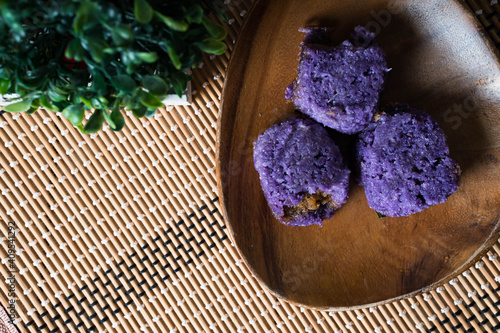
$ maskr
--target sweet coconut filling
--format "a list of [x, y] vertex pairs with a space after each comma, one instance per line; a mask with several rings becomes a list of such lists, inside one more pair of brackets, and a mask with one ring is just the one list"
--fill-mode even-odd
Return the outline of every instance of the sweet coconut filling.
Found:
[[306, 193], [300, 203], [292, 207], [284, 206], [285, 219], [294, 219], [298, 217], [302, 217], [308, 215], [311, 211], [315, 211], [322, 207], [326, 206], [331, 209], [335, 210], [339, 208], [339, 204], [333, 201], [330, 194], [321, 191], [317, 191], [316, 193], [312, 194]]

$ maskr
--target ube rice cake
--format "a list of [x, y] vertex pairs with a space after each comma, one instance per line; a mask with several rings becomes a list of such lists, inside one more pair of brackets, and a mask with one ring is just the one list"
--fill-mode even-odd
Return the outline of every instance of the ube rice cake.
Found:
[[364, 186], [367, 200], [370, 207], [384, 215], [394, 217], [407, 216], [421, 211], [433, 205], [443, 203], [457, 190], [460, 171], [458, 164], [449, 156], [449, 149], [444, 135], [437, 122], [430, 116], [422, 111], [405, 106], [400, 106], [389, 109], [380, 115], [380, 119], [371, 123], [359, 136], [357, 144], [357, 157], [360, 168], [360, 185]]
[[260, 178], [261, 186], [268, 204], [275, 218], [286, 226], [305, 226], [316, 224], [321, 226], [323, 220], [331, 218], [347, 199], [350, 172], [347, 168], [338, 147], [322, 125], [308, 118], [295, 117], [273, 126], [260, 135], [254, 143], [254, 164]]
[[377, 108], [380, 94], [384, 87], [385, 77], [388, 71], [385, 52], [374, 40], [374, 34], [368, 31], [364, 27], [358, 26], [350, 38], [338, 46], [330, 46], [326, 28], [318, 27], [307, 27], [300, 30], [307, 33], [301, 45], [301, 50], [296, 80], [286, 89], [285, 97], [293, 101], [295, 108], [326, 126], [347, 134], [354, 134], [364, 129], [372, 119]]

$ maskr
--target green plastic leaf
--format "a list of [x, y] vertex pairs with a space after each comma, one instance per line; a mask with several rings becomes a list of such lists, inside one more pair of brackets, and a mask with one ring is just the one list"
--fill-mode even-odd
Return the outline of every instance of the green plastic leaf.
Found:
[[48, 80], [45, 76], [36, 77], [32, 78], [20, 77], [18, 75], [17, 80], [18, 84], [22, 87], [28, 89], [36, 89], [42, 86], [43, 83]]
[[220, 55], [224, 54], [227, 48], [226, 44], [222, 42], [218, 41], [206, 41], [202, 43], [197, 43], [198, 46], [202, 51], [213, 54]]
[[227, 13], [221, 12], [217, 15], [224, 23], [228, 24], [229, 19], [227, 15], [225, 14]]
[[124, 74], [119, 74], [121, 75], [116, 75], [112, 77], [112, 84], [119, 90], [126, 92], [132, 92], [137, 86], [136, 82], [135, 81], [131, 76]]
[[141, 118], [145, 116], [148, 110], [148, 108], [146, 106], [142, 105], [140, 107], [134, 108], [132, 110], [133, 115], [137, 118]]
[[63, 101], [61, 102], [53, 102], [53, 104], [59, 109], [57, 110], [62, 110], [71, 105], [73, 104], [67, 101]]
[[95, 43], [92, 42], [88, 44], [88, 49], [90, 53], [93, 60], [97, 62], [101, 62], [104, 52], [104, 48], [100, 47], [97, 43]]
[[27, 99], [28, 100], [24, 100], [11, 104], [7, 105], [3, 107], [3, 110], [8, 112], [17, 113], [27, 111], [31, 106], [31, 100]]
[[121, 131], [125, 124], [125, 120], [123, 115], [119, 108], [112, 110], [110, 117], [113, 122], [115, 126], [114, 128], [110, 126], [110, 128], [114, 131]]
[[21, 42], [22, 40], [26, 35], [24, 30], [22, 26], [18, 20], [18, 18], [15, 12], [13, 12], [10, 8], [4, 7], [6, 8], [2, 8], [1, 13], [3, 17], [4, 22], [9, 26], [13, 34], [13, 36], [16, 42]]
[[37, 110], [40, 106], [40, 101], [37, 97], [36, 99], [32, 100], [31, 104], [31, 108], [36, 108]]
[[216, 29], [218, 30], [217, 34], [214, 37], [215, 40], [220, 41], [224, 40], [227, 36], [227, 32], [225, 28], [221, 26], [218, 25]]
[[177, 54], [172, 45], [168, 40], [166, 43], [168, 54], [172, 62], [172, 63], [176, 69], [180, 70], [182, 66], [182, 64]]
[[94, 24], [98, 15], [98, 8], [96, 4], [90, 1], [85, 1], [80, 4], [73, 22], [73, 30], [78, 34], [82, 32], [86, 27], [87, 23]]
[[138, 67], [138, 64], [134, 63], [131, 63], [127, 65], [126, 69], [126, 73], [130, 75], [134, 73]]
[[146, 89], [151, 93], [158, 96], [162, 96], [167, 94], [168, 87], [164, 80], [158, 76], [146, 75], [144, 78], [143, 84]]
[[172, 85], [176, 94], [180, 97], [182, 97], [184, 91], [186, 87], [186, 85], [182, 84], [184, 83], [178, 80], [172, 80]]
[[27, 112], [28, 115], [31, 115], [37, 112], [38, 110], [38, 108], [34, 107], [30, 107], [30, 108]]
[[60, 94], [53, 90], [48, 90], [47, 93], [48, 97], [54, 102], [61, 102], [67, 99], [66, 96]]
[[90, 109], [92, 108], [92, 104], [91, 104], [90, 100], [87, 99], [83, 97], [79, 97], [79, 100], [83, 103]]
[[118, 46], [122, 46], [130, 44], [134, 39], [134, 33], [130, 25], [125, 24], [121, 24], [117, 26], [112, 28], [112, 36], [113, 40]]
[[140, 102], [149, 109], [156, 109], [160, 107], [163, 107], [164, 105], [156, 96], [151, 93], [145, 93], [145, 92], [141, 94], [140, 101]]
[[81, 124], [85, 116], [85, 112], [84, 107], [81, 103], [77, 105], [71, 105], [65, 108], [62, 112], [62, 116], [67, 119], [68, 119], [71, 124], [75, 126]]
[[131, 50], [127, 49], [122, 52], [121, 51], [121, 57], [120, 55], [121, 61], [125, 66], [136, 63], [139, 59], [137, 58], [136, 53]]
[[21, 98], [24, 100], [32, 100], [38, 99], [42, 96], [42, 92], [40, 91], [34, 91], [28, 94], [24, 94], [23, 92], [23, 96]]
[[100, 103], [97, 98], [92, 98], [91, 101], [92, 108], [98, 109], [102, 109], [102, 107]]
[[8, 80], [11, 79], [11, 75], [12, 76], [10, 71], [5, 68], [1, 68], [0, 66], [0, 79], [4, 80]]
[[384, 215], [378, 212], [376, 212], [379, 219], [380, 218], [384, 218], [387, 216], [385, 215]]
[[61, 95], [68, 95], [68, 91], [59, 86], [57, 86], [54, 82], [50, 81], [49, 83], [50, 89], [51, 89]]
[[195, 55], [192, 55], [189, 59], [185, 60], [184, 59], [183, 68], [195, 68], [197, 66], [198, 62], [196, 62]]
[[84, 53], [84, 50], [79, 40], [80, 39], [74, 39], [69, 42], [65, 51], [65, 57], [69, 59], [73, 59], [78, 62], [82, 61]]
[[208, 32], [215, 40], [220, 40], [224, 39], [227, 35], [227, 33], [225, 29], [221, 26], [217, 25], [213, 22], [206, 16], [203, 16], [202, 21], [203, 27], [204, 25]]
[[129, 95], [123, 95], [125, 96], [120, 96], [122, 97], [118, 99], [119, 101], [119, 106], [122, 107], [126, 107], [131, 99], [131, 96]]
[[97, 132], [101, 130], [103, 125], [104, 119], [104, 111], [101, 109], [96, 109], [92, 114], [84, 126], [82, 132], [85, 134], [92, 134]]
[[137, 21], [143, 24], [146, 24], [150, 22], [153, 16], [154, 12], [150, 4], [145, 0], [134, 0], [134, 11]]
[[140, 59], [148, 63], [152, 63], [156, 62], [159, 58], [157, 53], [155, 52], [138, 52], [134, 55]]
[[191, 21], [192, 22], [199, 24], [202, 22], [203, 12], [203, 8], [199, 5], [194, 5], [187, 11], [186, 15]]
[[97, 97], [100, 102], [103, 106], [107, 106], [109, 103], [109, 101], [103, 96], [99, 96]]
[[80, 33], [82, 31], [85, 24], [88, 20], [88, 15], [84, 14], [83, 11], [79, 10], [73, 22], [73, 29], [76, 33]]
[[106, 83], [103, 75], [102, 75], [98, 72], [94, 72], [92, 78], [92, 82], [91, 86], [92, 90], [93, 91], [99, 94], [105, 94], [106, 90]]
[[100, 39], [91, 39], [86, 41], [85, 46], [90, 53], [93, 60], [99, 63], [101, 61], [104, 54], [104, 50], [105, 50], [109, 48], [109, 46], [104, 40]]
[[106, 109], [108, 104], [109, 104], [108, 100], [105, 97], [101, 96], [97, 96], [93, 98], [92, 97], [91, 102], [92, 108], [99, 109]]
[[179, 21], [172, 18], [168, 16], [163, 15], [159, 12], [155, 12], [155, 15], [165, 24], [171, 29], [175, 31], [181, 31], [183, 32], [188, 30], [189, 26], [187, 22], [183, 20]]
[[109, 112], [108, 114], [108, 110], [104, 110], [104, 111], [103, 115], [105, 120], [109, 125], [111, 129], [115, 128], [115, 126], [116, 126], [114, 122], [111, 118]]
[[41, 106], [46, 109], [53, 112], [57, 112], [61, 110], [55, 105], [52, 102], [46, 95], [43, 95], [40, 101]]
[[108, 54], [114, 54], [119, 52], [119, 49], [114, 47], [109, 47], [105, 49], [104, 48], [103, 53]]
[[10, 86], [11, 82], [11, 80], [0, 80], [0, 93], [1, 95], [6, 94]]
[[124, 96], [124, 100], [121, 100], [127, 104], [121, 105], [129, 110], [133, 110], [136, 109], [140, 107], [145, 107], [139, 102], [140, 96], [143, 92], [142, 88], [138, 87], [132, 94], [130, 97]]
[[188, 81], [192, 79], [192, 76], [184, 73], [183, 72], [180, 72], [173, 74], [171, 80], [172, 86], [174, 90], [180, 98], [186, 89]]
[[[182, 39], [186, 41], [191, 40], [200, 40], [201, 37], [205, 37], [206, 33], [206, 29], [201, 25], [196, 26], [192, 26], [191, 25], [189, 30], [185, 32], [179, 32], [178, 34]], [[160, 48], [162, 46], [161, 42], [160, 44]]]

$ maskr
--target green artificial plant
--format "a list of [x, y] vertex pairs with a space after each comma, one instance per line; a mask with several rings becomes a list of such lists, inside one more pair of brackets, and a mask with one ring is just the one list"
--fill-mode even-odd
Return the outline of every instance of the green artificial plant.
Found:
[[[169, 93], [174, 92], [181, 96], [191, 78], [185, 71], [196, 66], [202, 59], [203, 53], [222, 54], [226, 51], [226, 46], [222, 41], [227, 35], [223, 27], [214, 23], [209, 17], [212, 12], [224, 19], [224, 14], [212, 3], [194, 0], [177, 1], [137, 0], [92, 1], [72, 0], [20, 0], [14, 1], [0, 0], [0, 94], [18, 94], [21, 100], [4, 107], [3, 111], [35, 113], [40, 106], [54, 112], [59, 112], [84, 133], [96, 133], [106, 121], [112, 130], [119, 131], [124, 125], [123, 109], [131, 110], [136, 117], [151, 116], [163, 105], [161, 101]], [[91, 111], [90, 118], [85, 121], [85, 112]]]

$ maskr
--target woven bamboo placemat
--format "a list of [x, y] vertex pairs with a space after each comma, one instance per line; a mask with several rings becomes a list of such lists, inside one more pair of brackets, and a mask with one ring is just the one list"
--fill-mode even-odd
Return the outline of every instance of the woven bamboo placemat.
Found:
[[[496, 243], [490, 252], [461, 275], [436, 289], [405, 300], [369, 309], [334, 313], [307, 310], [276, 299], [261, 288], [242, 262], [227, 236], [217, 197], [214, 157], [217, 113], [229, 55], [252, 0], [227, 2], [229, 51], [225, 56], [210, 57], [194, 71], [192, 107], [167, 107], [151, 119], [138, 120], [130, 116], [124, 130], [118, 134], [108, 130], [89, 136], [83, 136], [58, 115], [43, 110], [32, 116], [7, 114], [0, 116], [0, 221], [0, 276], [6, 283], [0, 285], [0, 303], [8, 310], [11, 269], [8, 250], [9, 241], [14, 239], [14, 269], [17, 319], [15, 323], [21, 332], [314, 332], [492, 332], [500, 329], [500, 242]], [[496, 0], [468, 0], [469, 5], [500, 48], [500, 8]], [[0, 310], [0, 333], [14, 330], [4, 323], [6, 316]], [[9, 226], [17, 231], [8, 235]]]

